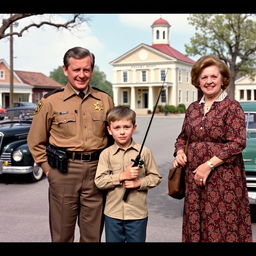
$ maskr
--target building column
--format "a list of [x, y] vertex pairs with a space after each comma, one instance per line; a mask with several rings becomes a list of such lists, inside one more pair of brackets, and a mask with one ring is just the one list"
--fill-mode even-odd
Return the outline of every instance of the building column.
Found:
[[114, 105], [117, 106], [119, 104], [118, 95], [119, 88], [118, 87], [114, 87], [112, 88], [113, 90], [113, 97]]
[[30, 94], [29, 92], [29, 97], [28, 102], [33, 102], [32, 91]]
[[152, 86], [150, 86], [148, 87], [149, 91], [148, 89], [149, 92], [148, 97], [148, 109], [152, 111], [153, 111], [154, 107], [153, 98], [153, 90]]
[[135, 92], [135, 88], [133, 85], [131, 88], [131, 95], [130, 108], [134, 110], [136, 109], [136, 104], [134, 103], [136, 103], [135, 99], [136, 100]]

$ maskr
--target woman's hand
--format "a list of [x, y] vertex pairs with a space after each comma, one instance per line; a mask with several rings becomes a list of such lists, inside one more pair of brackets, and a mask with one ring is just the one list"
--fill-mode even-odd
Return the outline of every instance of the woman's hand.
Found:
[[186, 165], [187, 161], [187, 157], [183, 150], [184, 149], [181, 149], [177, 151], [177, 154], [174, 160], [173, 161], [173, 167], [175, 167], [175, 168], [180, 166], [184, 167]]
[[199, 186], [204, 186], [206, 185], [206, 181], [212, 169], [207, 163], [204, 163], [200, 165], [192, 172], [195, 174], [194, 177], [195, 183]]

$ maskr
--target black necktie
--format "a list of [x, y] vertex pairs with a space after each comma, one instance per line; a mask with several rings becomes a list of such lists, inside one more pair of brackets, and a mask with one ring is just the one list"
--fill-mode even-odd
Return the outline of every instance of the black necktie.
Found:
[[79, 92], [79, 96], [82, 100], [83, 99], [85, 95], [86, 94], [82, 91]]

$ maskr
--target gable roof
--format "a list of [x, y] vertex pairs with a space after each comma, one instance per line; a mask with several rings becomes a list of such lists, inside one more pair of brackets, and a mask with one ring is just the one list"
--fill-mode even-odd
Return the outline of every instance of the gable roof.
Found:
[[56, 81], [40, 72], [21, 71], [15, 70], [15, 72], [23, 82], [24, 83], [32, 86], [36, 88], [58, 88], [64, 86], [62, 85]]
[[195, 62], [195, 61], [186, 56], [177, 50], [171, 47], [167, 44], [153, 44], [153, 45], [149, 47], [151, 47], [155, 49], [172, 57], [178, 60], [189, 63], [194, 64]]
[[196, 63], [195, 62], [195, 61], [189, 58], [177, 50], [176, 50], [168, 45], [169, 44], [153, 44], [152, 46], [142, 43], [125, 53], [117, 58], [110, 62], [111, 65], [113, 65], [126, 57], [130, 54], [134, 52], [140, 48], [144, 47], [150, 50], [154, 51], [154, 52], [166, 57], [171, 57], [172, 60], [176, 60], [192, 64]]

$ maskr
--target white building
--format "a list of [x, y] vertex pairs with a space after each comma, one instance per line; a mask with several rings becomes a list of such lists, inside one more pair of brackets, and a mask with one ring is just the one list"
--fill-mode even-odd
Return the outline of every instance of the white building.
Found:
[[250, 80], [249, 76], [244, 76], [236, 80], [235, 85], [235, 99], [240, 102], [251, 101], [256, 101], [256, 75], [253, 81], [251, 78]]
[[153, 110], [156, 101], [165, 78], [165, 87], [159, 101], [159, 105], [176, 105], [183, 103], [187, 106], [192, 102], [197, 100], [197, 89], [191, 84], [190, 73], [194, 61], [173, 48], [169, 45], [170, 25], [165, 19], [159, 18], [151, 25], [152, 31], [152, 46], [142, 43], [109, 63], [113, 66], [114, 77], [113, 88], [113, 96], [115, 105], [128, 105], [138, 113], [147, 113], [148, 110]]

